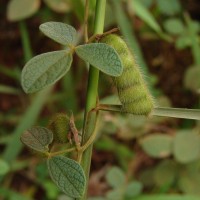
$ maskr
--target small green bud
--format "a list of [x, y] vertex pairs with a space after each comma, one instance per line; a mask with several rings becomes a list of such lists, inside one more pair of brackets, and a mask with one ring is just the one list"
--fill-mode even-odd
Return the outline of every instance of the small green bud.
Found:
[[48, 128], [53, 132], [54, 137], [54, 141], [58, 142], [59, 143], [67, 143], [68, 141], [68, 134], [70, 131], [69, 120], [70, 120], [68, 116], [64, 113], [57, 113], [56, 115], [52, 117], [52, 118], [49, 122]]

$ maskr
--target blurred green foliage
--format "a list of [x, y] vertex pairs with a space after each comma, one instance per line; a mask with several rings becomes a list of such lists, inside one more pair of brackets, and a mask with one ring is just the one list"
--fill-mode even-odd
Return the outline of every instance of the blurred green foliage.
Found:
[[[54, 87], [35, 95], [25, 96], [22, 91], [19, 80], [21, 68], [32, 55], [63, 48], [47, 42], [39, 32], [33, 29], [45, 21], [61, 21], [75, 26], [78, 31], [78, 40], [83, 41], [83, 30], [84, 0], [59, 0], [57, 4], [55, 0], [34, 1], [16, 0], [5, 1], [0, 11], [2, 15], [6, 15], [5, 11], [7, 7], [7, 19], [0, 19], [7, 25], [0, 31], [6, 35], [8, 30], [6, 26], [10, 26], [13, 36], [20, 31], [21, 41], [18, 36], [15, 51], [9, 45], [12, 41], [5, 46], [1, 46], [0, 71], [2, 79], [0, 83], [0, 105], [2, 109], [0, 116], [1, 129], [0, 134], [1, 155], [0, 164], [0, 198], [11, 200], [51, 199], [68, 200], [50, 180], [43, 162], [43, 158], [38, 158], [27, 151], [22, 145], [19, 139], [24, 130], [35, 124], [45, 126], [52, 115], [58, 112], [73, 110], [78, 126], [81, 127], [83, 116], [82, 110], [84, 105], [87, 69], [84, 63], [76, 58], [74, 60], [74, 69]], [[98, 126], [98, 138], [95, 144], [95, 152], [93, 160], [92, 174], [96, 174], [101, 168], [106, 167], [103, 171], [102, 180], [93, 183], [98, 190], [94, 195], [91, 188], [89, 186], [90, 200], [132, 199], [141, 200], [196, 200], [200, 198], [200, 149], [199, 126], [197, 122], [192, 123], [188, 129], [181, 129], [186, 121], [173, 120], [168, 118], [148, 118], [102, 112], [100, 118]], [[145, 55], [147, 51], [153, 51], [151, 45], [156, 45], [157, 41], [162, 46], [170, 45], [174, 52], [182, 54], [184, 50], [192, 60], [187, 68], [181, 76], [183, 91], [199, 98], [200, 78], [200, 54], [199, 37], [200, 25], [198, 19], [193, 19], [185, 6], [179, 0], [127, 0], [121, 1], [109, 0], [107, 7], [107, 14], [105, 30], [109, 30], [113, 27], [120, 27], [120, 32], [130, 47], [137, 55], [137, 61], [141, 67], [159, 104], [163, 106], [171, 106], [170, 96], [166, 97], [162, 88], [157, 85], [159, 77], [152, 73], [157, 66], [152, 63], [163, 63], [162, 59], [156, 54], [153, 61]], [[106, 98], [113, 102], [118, 100], [108, 78], [102, 75], [100, 80], [100, 97]], [[94, 14], [95, 0], [90, 0], [89, 33], [92, 32]], [[11, 67], [9, 61], [3, 58], [7, 52], [14, 55]], [[195, 105], [192, 101], [191, 108], [199, 107], [198, 101]], [[143, 43], [150, 43], [148, 49], [144, 49]], [[99, 182], [103, 182], [104, 189], [101, 189]], [[176, 66], [169, 66], [174, 69], [176, 74]], [[162, 68], [157, 67], [157, 71], [162, 71]], [[173, 74], [166, 74], [167, 79]], [[164, 50], [160, 53], [164, 55]]]

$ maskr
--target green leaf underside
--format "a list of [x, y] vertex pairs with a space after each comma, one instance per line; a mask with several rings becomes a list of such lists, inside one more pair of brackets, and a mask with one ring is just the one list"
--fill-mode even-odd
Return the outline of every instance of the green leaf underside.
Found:
[[40, 5], [40, 0], [33, 0], [29, 1], [25, 0], [13, 0], [9, 1], [7, 12], [7, 16], [10, 21], [18, 21], [29, 17], [33, 15], [39, 9]]
[[56, 51], [42, 54], [35, 57], [30, 60], [25, 66], [22, 71], [22, 86], [25, 92], [28, 93], [32, 93], [40, 90], [47, 86], [52, 84], [56, 82], [58, 80], [65, 75], [70, 68], [72, 61], [72, 54], [65, 50], [60, 50], [62, 51]]
[[73, 160], [63, 156], [56, 156], [47, 160], [47, 163], [50, 175], [52, 179], [61, 190], [70, 197], [75, 198], [79, 198], [83, 196], [85, 188], [86, 183], [86, 179], [82, 168], [77, 162]]
[[102, 43], [90, 43], [92, 44], [88, 44], [77, 46], [75, 50], [79, 57], [80, 57], [87, 62], [88, 62], [93, 66], [105, 73], [112, 76], [119, 76], [121, 75], [123, 70], [123, 66], [121, 61], [116, 51], [111, 47], [106, 44]]
[[41, 24], [39, 28], [46, 36], [63, 45], [74, 45], [76, 41], [77, 37], [77, 33], [75, 29], [71, 26], [67, 24], [60, 22], [47, 22], [42, 24]]
[[29, 147], [37, 151], [44, 152], [48, 152], [48, 146], [53, 140], [53, 135], [52, 131], [46, 128], [42, 127], [33, 127], [29, 129], [22, 134], [21, 139], [22, 142]]

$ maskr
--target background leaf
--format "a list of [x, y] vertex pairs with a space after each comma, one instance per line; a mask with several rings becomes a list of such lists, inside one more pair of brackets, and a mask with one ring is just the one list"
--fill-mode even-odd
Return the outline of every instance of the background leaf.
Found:
[[22, 142], [29, 147], [37, 151], [43, 152], [47, 152], [48, 150], [48, 146], [53, 140], [53, 135], [52, 131], [46, 128], [42, 127], [33, 127], [29, 129], [22, 134], [21, 139]]
[[42, 54], [35, 57], [30, 60], [25, 66], [22, 71], [22, 86], [25, 92], [28, 93], [32, 93], [40, 90], [47, 86], [52, 84], [54, 83], [66, 74], [66, 73], [70, 68], [72, 61], [72, 56], [69, 52], [65, 50], [60, 50], [62, 51], [56, 51]]
[[0, 176], [3, 175], [5, 175], [10, 169], [10, 167], [8, 163], [2, 159], [0, 159]]
[[172, 19], [167, 19], [164, 23], [164, 27], [167, 32], [171, 34], [177, 35], [182, 34], [185, 30], [185, 28], [183, 22], [178, 18], [170, 18]]
[[157, 0], [157, 4], [160, 11], [162, 13], [166, 15], [174, 15], [180, 12], [181, 10], [181, 6], [179, 0]]
[[44, 1], [50, 8], [56, 12], [62, 13], [66, 13], [66, 12], [70, 11], [71, 7], [71, 5], [70, 0], [44, 0]]
[[160, 134], [156, 134], [148, 136], [140, 140], [140, 144], [145, 152], [149, 155], [156, 158], [160, 158], [165, 157], [170, 155], [172, 151], [172, 137], [168, 135]]
[[178, 170], [177, 164], [172, 160], [165, 160], [160, 163], [159, 164], [155, 169], [154, 174], [154, 178], [155, 182], [158, 186], [163, 187], [172, 185], [175, 180]]
[[199, 196], [185, 195], [143, 195], [137, 198], [134, 199], [136, 200], [199, 200]]
[[117, 189], [109, 191], [106, 195], [106, 200], [122, 200], [123, 198], [123, 189], [121, 188], [117, 188]]
[[33, 0], [29, 1], [25, 0], [10, 0], [7, 9], [7, 18], [11, 21], [18, 21], [29, 17], [33, 15], [39, 9], [40, 5], [40, 0]]
[[175, 157], [175, 158], [178, 162], [185, 163], [191, 162], [195, 160], [200, 158], [200, 135], [197, 133], [193, 131], [189, 130], [184, 130], [186, 131], [179, 131], [176, 135], [174, 140], [173, 149], [173, 153]]
[[191, 90], [195, 92], [200, 92], [200, 78], [199, 80], [200, 74], [200, 66], [191, 66], [193, 67], [189, 67], [186, 72], [185, 75], [184, 80], [184, 84], [186, 88]]
[[159, 25], [152, 14], [151, 13], [145, 6], [143, 2], [140, 1], [142, 0], [136, 0], [132, 1], [129, 1], [129, 4], [130, 6], [138, 17], [139, 17], [145, 22], [155, 31], [158, 33], [162, 32], [162, 31]]
[[114, 188], [118, 188], [122, 186], [124, 183], [125, 185], [125, 175], [121, 169], [117, 167], [112, 167], [108, 172], [106, 175], [106, 179], [107, 181], [110, 185], [111, 186]]
[[93, 44], [89, 44], [77, 46], [75, 50], [79, 57], [80, 57], [87, 62], [88, 62], [95, 67], [101, 71], [109, 75], [114, 76], [120, 76], [123, 70], [123, 67], [120, 59], [117, 53], [113, 48], [106, 44], [102, 43], [91, 43]]
[[131, 181], [133, 182], [129, 183], [126, 189], [125, 194], [126, 200], [130, 200], [129, 199], [131, 200], [135, 197], [142, 193], [142, 191], [143, 187], [141, 183], [137, 181]]
[[60, 22], [47, 22], [42, 24], [41, 24], [39, 28], [46, 36], [63, 45], [71, 45], [75, 44], [77, 37], [77, 33], [75, 29], [71, 26], [67, 24]]
[[62, 156], [56, 156], [47, 160], [47, 163], [50, 175], [52, 179], [61, 190], [70, 197], [75, 198], [79, 198], [83, 195], [85, 188], [86, 181], [84, 173], [82, 167], [75, 161], [66, 157]]
[[198, 160], [198, 161], [190, 163], [184, 166], [179, 173], [180, 173], [179, 177], [180, 177], [178, 181], [178, 186], [181, 191], [187, 194], [200, 195], [200, 189], [199, 191], [200, 185], [200, 170], [199, 172], [200, 164], [200, 160]]

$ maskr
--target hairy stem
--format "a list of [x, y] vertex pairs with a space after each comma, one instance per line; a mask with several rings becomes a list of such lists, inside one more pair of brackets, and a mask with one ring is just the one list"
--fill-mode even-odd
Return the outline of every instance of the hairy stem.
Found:
[[[86, 105], [85, 110], [84, 121], [83, 134], [83, 138], [82, 145], [84, 145], [88, 140], [93, 132], [95, 128], [94, 122], [96, 121], [96, 114], [95, 112], [89, 113], [92, 109], [96, 107], [96, 104], [98, 96], [98, 90], [99, 70], [91, 66], [89, 70], [89, 74], [87, 90]], [[105, 12], [106, 4], [106, 0], [97, 0], [96, 3], [95, 19], [94, 26], [94, 34], [99, 34], [103, 33], [104, 24]], [[89, 176], [91, 161], [92, 151], [93, 145], [90, 145], [84, 152], [82, 157], [81, 164], [85, 173], [87, 182], [87, 186], [88, 184]], [[82, 200], [86, 200], [87, 198], [87, 188], [84, 195], [84, 197], [80, 199]]]

